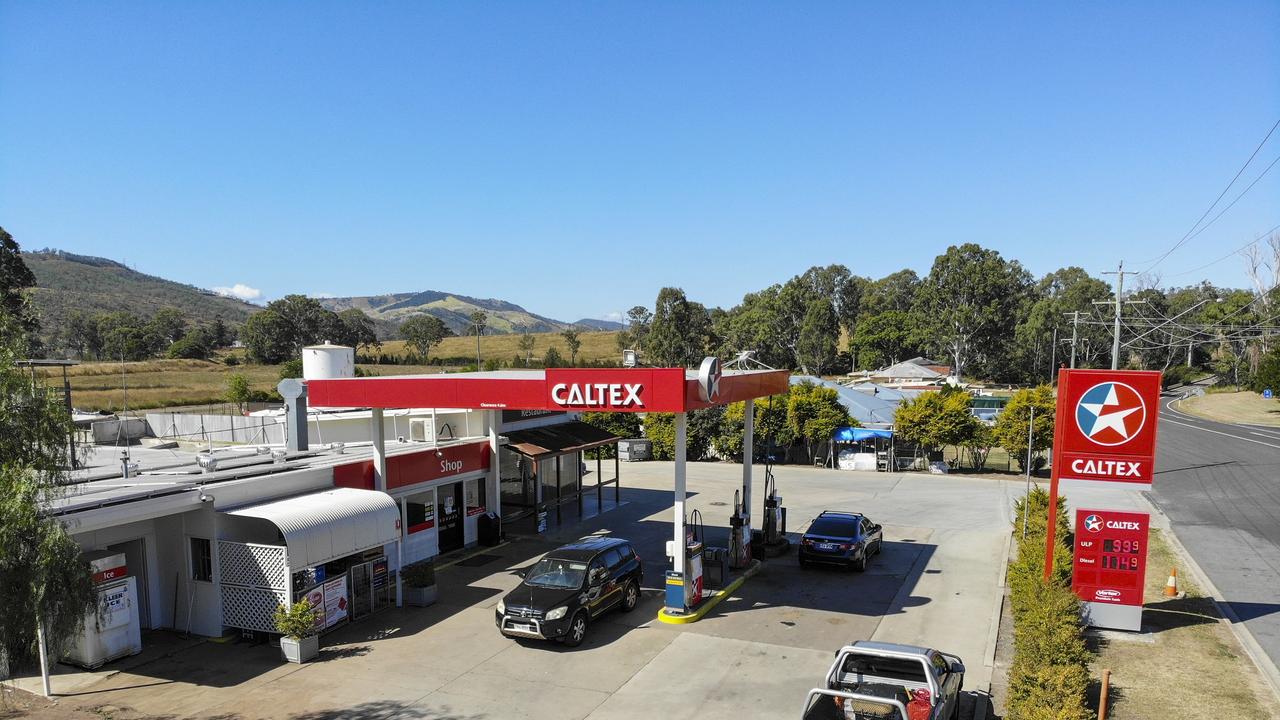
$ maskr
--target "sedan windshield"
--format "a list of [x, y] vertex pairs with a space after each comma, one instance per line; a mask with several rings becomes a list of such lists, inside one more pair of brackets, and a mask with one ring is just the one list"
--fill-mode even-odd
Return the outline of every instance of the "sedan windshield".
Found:
[[587, 566], [584, 562], [550, 558], [543, 558], [530, 569], [525, 578], [525, 584], [537, 587], [564, 588], [580, 588], [583, 583]]

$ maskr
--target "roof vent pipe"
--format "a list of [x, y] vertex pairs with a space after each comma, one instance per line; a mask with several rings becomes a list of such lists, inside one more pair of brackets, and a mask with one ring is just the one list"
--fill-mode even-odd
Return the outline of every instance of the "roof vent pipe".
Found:
[[298, 379], [290, 378], [279, 381], [277, 389], [285, 401], [286, 419], [286, 446], [289, 451], [304, 451], [309, 449], [307, 425], [307, 397], [306, 386]]

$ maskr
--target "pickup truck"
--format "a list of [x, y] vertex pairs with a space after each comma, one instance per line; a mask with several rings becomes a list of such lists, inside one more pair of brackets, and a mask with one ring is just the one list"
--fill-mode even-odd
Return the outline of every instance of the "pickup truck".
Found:
[[[953, 720], [958, 717], [959, 699], [965, 668], [960, 658], [933, 649], [889, 643], [858, 641], [839, 650], [822, 687], [813, 689], [806, 700], [804, 720], [916, 720], [921, 717], [930, 720]], [[922, 703], [928, 703], [928, 714], [920, 712]]]

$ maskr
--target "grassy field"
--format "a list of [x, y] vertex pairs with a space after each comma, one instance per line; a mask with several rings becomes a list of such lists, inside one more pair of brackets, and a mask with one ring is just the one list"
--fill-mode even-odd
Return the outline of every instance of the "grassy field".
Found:
[[[155, 360], [142, 362], [118, 363], [88, 363], [70, 368], [73, 404], [77, 409], [119, 412], [127, 406], [130, 410], [220, 403], [225, 401], [228, 378], [235, 374], [246, 376], [252, 389], [267, 392], [273, 391], [280, 378], [280, 366], [250, 365], [229, 366], [220, 362], [193, 360]], [[412, 374], [442, 372], [440, 366], [388, 365], [364, 365], [362, 369], [373, 375]], [[54, 384], [60, 382], [60, 371], [48, 374]]]
[[1222, 621], [1213, 603], [1183, 574], [1179, 575], [1180, 589], [1187, 593], [1183, 599], [1164, 598], [1162, 593], [1170, 568], [1178, 564], [1177, 557], [1159, 530], [1151, 530], [1145, 589], [1144, 635], [1133, 636], [1117, 632], [1101, 642], [1091, 675], [1099, 678], [1104, 667], [1111, 670], [1112, 712], [1108, 715], [1115, 720], [1154, 720], [1166, 718], [1280, 718], [1280, 706], [1226, 625]]
[[[580, 332], [579, 337], [582, 344], [577, 357], [578, 362], [616, 362], [621, 360], [621, 354], [617, 349], [615, 332]], [[482, 359], [499, 358], [504, 364], [511, 365], [517, 358], [524, 360], [518, 344], [520, 336], [516, 334], [486, 335], [480, 338], [481, 353]], [[459, 358], [473, 363], [476, 352], [476, 340], [474, 336], [448, 337], [432, 350], [431, 358]], [[535, 342], [532, 354], [536, 366], [548, 349], [555, 346], [567, 363], [570, 354], [560, 333], [540, 333], [531, 335]], [[380, 354], [400, 357], [410, 352], [403, 340], [384, 341]]]
[[1259, 393], [1238, 391], [1211, 393], [1186, 399], [1176, 405], [1177, 410], [1208, 419], [1220, 422], [1280, 426], [1280, 400], [1274, 399], [1269, 400], [1262, 398]]

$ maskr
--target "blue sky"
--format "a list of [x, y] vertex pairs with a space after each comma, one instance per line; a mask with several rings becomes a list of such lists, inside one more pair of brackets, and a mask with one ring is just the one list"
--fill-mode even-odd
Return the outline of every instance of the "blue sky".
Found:
[[[651, 303], [659, 287], [676, 284], [704, 303], [723, 306], [816, 264], [840, 263], [874, 278], [908, 266], [923, 273], [947, 245], [975, 241], [1020, 260], [1038, 275], [1072, 263], [1100, 273], [1122, 260], [1140, 270], [1184, 235], [1280, 116], [1280, 3], [922, 3], [880, 8], [868, 3], [30, 3], [0, 0], [0, 221], [28, 250], [47, 246], [124, 260], [138, 270], [205, 287], [244, 285], [269, 300], [291, 292], [346, 295], [432, 289], [510, 300], [566, 321]], [[1236, 258], [1187, 274], [1280, 223], [1280, 166], [1216, 223], [1157, 267], [1166, 284], [1244, 284], [1243, 264]], [[1279, 130], [1236, 186], [1241, 188], [1280, 154]]]

